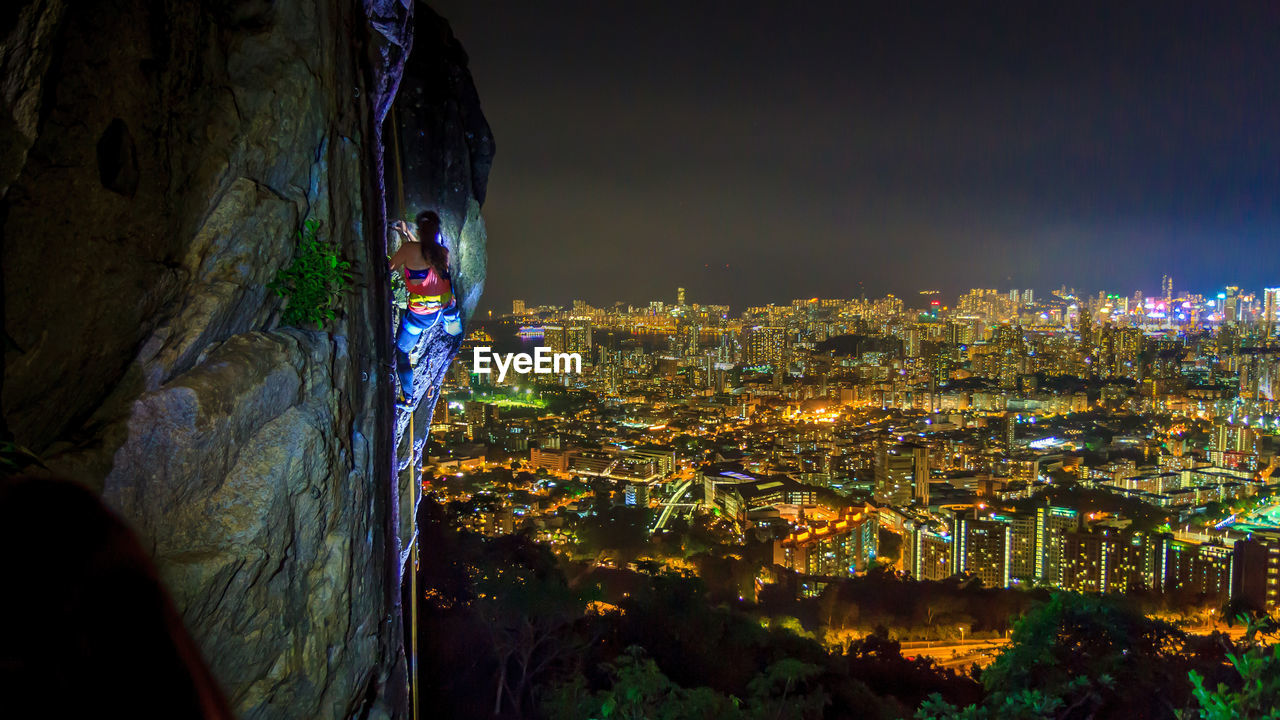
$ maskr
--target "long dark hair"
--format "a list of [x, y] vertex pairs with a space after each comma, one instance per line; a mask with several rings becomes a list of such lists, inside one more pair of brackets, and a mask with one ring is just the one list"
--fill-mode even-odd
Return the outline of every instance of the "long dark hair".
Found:
[[439, 242], [440, 224], [440, 219], [436, 212], [427, 209], [416, 216], [417, 233], [424, 260], [442, 276], [448, 274], [448, 263], [449, 249]]

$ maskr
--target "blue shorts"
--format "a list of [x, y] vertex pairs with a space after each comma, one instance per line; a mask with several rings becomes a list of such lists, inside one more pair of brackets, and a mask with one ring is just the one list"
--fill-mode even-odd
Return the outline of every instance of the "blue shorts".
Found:
[[452, 316], [457, 314], [456, 300], [438, 311], [426, 314], [420, 314], [407, 310], [402, 313], [401, 323], [396, 342], [398, 348], [406, 354], [412, 352], [417, 343], [422, 332], [428, 330], [446, 317]]

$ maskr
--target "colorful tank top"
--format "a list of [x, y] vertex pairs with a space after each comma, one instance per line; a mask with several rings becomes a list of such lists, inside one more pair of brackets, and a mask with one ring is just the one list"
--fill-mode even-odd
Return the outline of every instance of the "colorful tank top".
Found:
[[451, 284], [447, 277], [441, 277], [434, 268], [414, 270], [404, 267], [405, 281], [408, 292], [408, 309], [417, 314], [429, 314], [437, 311], [452, 302]]

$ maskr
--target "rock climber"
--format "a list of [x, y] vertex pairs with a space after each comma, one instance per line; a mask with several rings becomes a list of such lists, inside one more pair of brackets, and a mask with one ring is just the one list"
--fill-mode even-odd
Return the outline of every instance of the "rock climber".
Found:
[[444, 331], [453, 337], [461, 334], [461, 322], [448, 268], [449, 250], [440, 240], [440, 218], [435, 212], [428, 210], [418, 213], [416, 234], [403, 220], [393, 223], [392, 228], [404, 237], [405, 241], [390, 259], [391, 271], [403, 268], [408, 295], [407, 311], [403, 313], [397, 337], [397, 370], [401, 386], [401, 402], [406, 404], [412, 399], [413, 371], [409, 356], [423, 332], [429, 330], [437, 323], [442, 323]]

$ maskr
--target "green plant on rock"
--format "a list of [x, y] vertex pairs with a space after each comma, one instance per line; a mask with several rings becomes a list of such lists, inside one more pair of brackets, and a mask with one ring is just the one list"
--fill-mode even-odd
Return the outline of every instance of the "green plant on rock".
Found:
[[408, 290], [405, 279], [402, 273], [394, 271], [391, 275], [391, 287], [393, 299], [393, 304], [402, 311], [406, 311], [408, 303]]
[[321, 239], [318, 234], [320, 223], [311, 218], [298, 233], [298, 245], [296, 254], [290, 267], [279, 270], [276, 277], [267, 287], [287, 301], [282, 320], [284, 324], [300, 327], [308, 325], [322, 326], [334, 318], [342, 296], [352, 285], [351, 263], [341, 259], [336, 245]]

